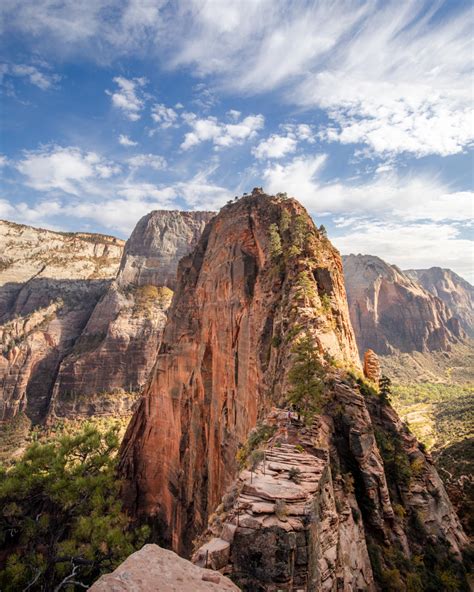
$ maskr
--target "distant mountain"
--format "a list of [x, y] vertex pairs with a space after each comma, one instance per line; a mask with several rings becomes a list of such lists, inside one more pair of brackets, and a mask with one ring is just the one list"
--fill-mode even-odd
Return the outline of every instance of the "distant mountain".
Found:
[[369, 348], [379, 354], [386, 355], [401, 352], [449, 350], [452, 345], [461, 341], [464, 335], [459, 320], [442, 300], [395, 266], [387, 263], [374, 255], [351, 255], [343, 257], [344, 273], [351, 320], [361, 356]]
[[470, 337], [474, 337], [474, 287], [468, 282], [451, 270], [438, 267], [433, 267], [428, 269], [412, 269], [403, 271], [405, 274], [419, 283], [427, 290], [442, 300], [450, 310], [452, 314], [458, 317], [463, 328]]

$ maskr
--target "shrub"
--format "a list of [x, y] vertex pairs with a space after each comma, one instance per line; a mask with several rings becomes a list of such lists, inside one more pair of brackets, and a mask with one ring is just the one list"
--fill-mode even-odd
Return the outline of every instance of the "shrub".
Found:
[[275, 223], [271, 223], [269, 227], [270, 254], [272, 259], [276, 259], [279, 258], [283, 251], [282, 246], [281, 238], [279, 232], [278, 227]]
[[114, 427], [103, 434], [88, 424], [80, 433], [74, 436], [64, 436], [48, 444], [35, 443], [30, 446], [21, 460], [9, 470], [0, 471], [0, 546], [3, 555], [7, 557], [6, 565], [0, 573], [0, 589], [6, 592], [23, 589], [36, 590], [70, 589], [73, 581], [86, 588], [102, 573], [110, 571], [143, 543], [148, 533], [146, 528], [130, 532], [128, 519], [122, 511], [118, 493], [120, 485], [115, 473], [115, 457], [119, 446], [118, 429]]
[[295, 467], [291, 467], [288, 472], [288, 479], [298, 485], [301, 481], [301, 471], [299, 468]]

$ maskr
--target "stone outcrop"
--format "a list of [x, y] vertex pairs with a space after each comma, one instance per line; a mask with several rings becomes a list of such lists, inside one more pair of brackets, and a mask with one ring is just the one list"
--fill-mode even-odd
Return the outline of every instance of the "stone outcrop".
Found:
[[377, 257], [366, 255], [351, 255], [343, 257], [346, 287], [351, 320], [360, 353], [370, 349], [381, 355], [387, 355], [399, 352], [449, 350], [451, 345], [463, 339], [464, 334], [459, 321], [448, 309], [444, 302], [411, 279], [395, 266], [389, 265]]
[[249, 432], [275, 401], [284, 398], [293, 344], [291, 339], [304, 329], [310, 333], [320, 354], [358, 366], [358, 354], [348, 315], [340, 256], [326, 238], [318, 232], [305, 210], [297, 201], [255, 193], [221, 209], [208, 224], [193, 254], [181, 262], [178, 282], [156, 363], [143, 397], [126, 433], [122, 447], [121, 470], [125, 480], [124, 495], [129, 509], [138, 516], [152, 520], [161, 534], [161, 540], [181, 552], [189, 553], [193, 537], [205, 527], [209, 514], [217, 506], [225, 488], [236, 475], [235, 454]]
[[53, 421], [58, 418], [77, 418], [101, 415], [129, 415], [154, 362], [172, 293], [179, 259], [194, 247], [206, 223], [214, 214], [210, 212], [155, 211], [142, 218], [126, 244], [112, 237], [82, 233], [58, 233], [0, 221], [0, 338], [4, 354], [0, 358], [0, 420], [8, 420], [24, 411], [32, 422]]
[[461, 325], [464, 330], [470, 337], [474, 337], [474, 287], [468, 282], [451, 270], [438, 267], [434, 267], [427, 269], [416, 269], [404, 270], [404, 274], [421, 284], [425, 289], [439, 298], [443, 301], [450, 311], [452, 315], [457, 317], [460, 321]]
[[[436, 471], [416, 440], [402, 424], [391, 407], [384, 404], [373, 394], [362, 396], [354, 380], [341, 379], [334, 372], [328, 383], [331, 387], [325, 412], [309, 426], [302, 424], [294, 413], [289, 421], [287, 410], [274, 410], [267, 415], [264, 426], [274, 426], [270, 438], [260, 446], [257, 465], [242, 471], [217, 508], [192, 559], [197, 565], [210, 567], [230, 576], [244, 591], [349, 591], [386, 589], [387, 579], [397, 578], [400, 591], [404, 588], [404, 582], [417, 573], [416, 564], [410, 565], [411, 558], [439, 548], [439, 553], [453, 553], [459, 558], [467, 540]], [[404, 464], [412, 472], [408, 478], [391, 472], [388, 449], [396, 448], [399, 464]], [[398, 554], [400, 569], [393, 570], [393, 552]], [[425, 522], [422, 528], [417, 522], [422, 516]]]
[[[70, 354], [63, 359], [54, 385], [49, 413], [49, 420], [59, 417], [83, 416], [112, 413], [120, 405], [128, 412], [145, 382], [154, 363], [176, 279], [176, 274], [179, 260], [194, 248], [207, 222], [215, 213], [209, 212], [155, 211], [141, 218], [126, 244], [117, 277], [95, 307], [93, 312]], [[92, 396], [101, 392], [100, 398]]]
[[377, 384], [381, 376], [381, 368], [380, 363], [378, 357], [373, 350], [369, 349], [364, 353], [363, 368], [364, 376], [373, 382]]
[[2, 351], [0, 358], [0, 420], [7, 420], [24, 411], [34, 422], [40, 421], [47, 412], [51, 391], [60, 362], [82, 331], [94, 307], [117, 271], [123, 247], [123, 241], [108, 236], [83, 233], [58, 233], [0, 221], [0, 340]]
[[173, 552], [150, 543], [131, 555], [113, 572], [103, 576], [89, 588], [90, 592], [238, 592], [239, 588], [226, 577], [208, 569], [203, 569], [178, 556]]
[[[431, 461], [391, 408], [361, 378], [357, 352], [348, 315], [339, 255], [296, 200], [269, 196], [257, 191], [225, 207], [207, 226], [194, 252], [180, 263], [177, 286], [154, 369], [122, 444], [120, 464], [125, 504], [136, 519], [148, 522], [156, 539], [189, 557], [195, 548], [194, 561], [230, 576], [245, 591], [286, 591], [407, 589], [424, 589], [418, 583], [436, 576], [433, 557], [462, 580], [462, 568], [456, 563], [467, 540]], [[294, 385], [291, 370], [295, 368], [295, 344], [308, 337], [316, 350], [324, 384], [320, 410], [305, 426], [289, 408], [288, 396]], [[247, 468], [239, 471], [237, 457]]]

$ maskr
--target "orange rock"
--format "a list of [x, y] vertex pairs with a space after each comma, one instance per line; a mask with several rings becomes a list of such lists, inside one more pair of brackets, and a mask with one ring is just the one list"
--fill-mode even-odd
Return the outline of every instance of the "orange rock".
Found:
[[363, 366], [364, 376], [373, 382], [378, 383], [381, 376], [381, 370], [380, 363], [378, 357], [373, 350], [369, 349], [364, 353], [364, 362]]

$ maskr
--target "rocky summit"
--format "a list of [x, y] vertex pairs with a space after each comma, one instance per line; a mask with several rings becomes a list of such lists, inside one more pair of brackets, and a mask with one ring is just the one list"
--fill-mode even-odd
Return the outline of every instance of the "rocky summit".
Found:
[[[388, 403], [363, 377], [348, 311], [340, 256], [297, 201], [256, 191], [228, 205], [208, 223], [194, 251], [180, 262], [177, 284], [157, 358], [142, 399], [130, 423], [121, 448], [120, 471], [124, 480], [123, 497], [131, 516], [150, 525], [155, 540], [193, 559], [198, 566], [220, 570], [246, 591], [386, 590], [422, 589], [437, 561], [450, 573], [458, 573], [467, 539], [431, 460]], [[308, 401], [307, 392], [317, 393]]]
[[441, 299], [395, 266], [388, 264], [379, 258], [371, 255], [354, 255], [343, 256], [344, 273], [351, 320], [361, 355], [368, 349], [372, 349], [376, 354], [386, 355], [402, 352], [426, 352], [439, 350], [446, 351], [452, 345], [460, 342], [465, 336], [460, 319]]

